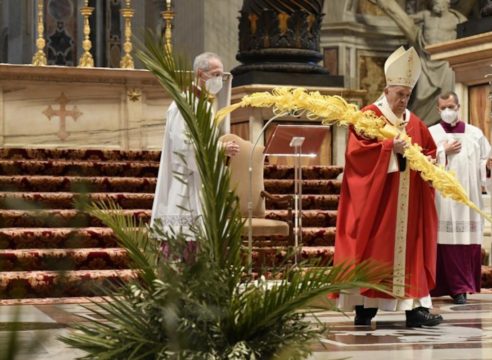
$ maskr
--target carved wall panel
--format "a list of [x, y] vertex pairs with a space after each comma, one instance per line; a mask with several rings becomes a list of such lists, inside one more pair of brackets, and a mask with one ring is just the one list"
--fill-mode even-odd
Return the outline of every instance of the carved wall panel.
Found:
[[77, 62], [77, 7], [74, 0], [49, 0], [45, 9], [45, 17], [47, 48], [48, 65], [57, 65], [74, 66]]
[[358, 55], [358, 67], [359, 85], [360, 89], [367, 91], [366, 98], [366, 103], [368, 104], [373, 102], [380, 96], [383, 91], [385, 86], [384, 65], [387, 56], [381, 55], [368, 54], [364, 52], [360, 52]]

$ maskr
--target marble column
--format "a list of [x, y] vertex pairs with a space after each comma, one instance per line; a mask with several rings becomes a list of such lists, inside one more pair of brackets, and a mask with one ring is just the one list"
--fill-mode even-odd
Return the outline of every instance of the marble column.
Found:
[[8, 29], [7, 27], [8, 1], [0, 0], [0, 62], [7, 62], [7, 35]]
[[191, 59], [200, 53], [206, 51], [211, 51], [220, 55], [223, 61], [225, 70], [229, 70], [238, 65], [238, 63], [235, 58], [238, 48], [238, 35], [237, 31], [239, 11], [242, 4], [242, 0], [232, 0], [228, 1], [218, 0], [191, 0], [183, 1], [173, 0], [176, 15], [173, 32], [173, 42], [175, 50], [183, 53]]
[[7, 62], [11, 63], [26, 64], [31, 63], [34, 45], [34, 7], [37, 3], [31, 0], [19, 0], [15, 1], [8, 1], [7, 15], [7, 21], [4, 25], [8, 25], [8, 53], [6, 57]]

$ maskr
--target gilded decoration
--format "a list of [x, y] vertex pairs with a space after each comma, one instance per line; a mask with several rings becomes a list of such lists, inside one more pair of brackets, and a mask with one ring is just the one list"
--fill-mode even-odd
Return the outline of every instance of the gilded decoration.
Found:
[[44, 18], [43, 14], [44, 10], [44, 4], [43, 0], [38, 0], [37, 19], [37, 36], [36, 45], [37, 51], [33, 57], [32, 64], [36, 66], [43, 66], [47, 65], [47, 59], [44, 50], [46, 43], [44, 36]]
[[131, 53], [133, 47], [131, 42], [132, 32], [131, 22], [135, 12], [131, 7], [131, 0], [125, 0], [126, 6], [124, 9], [121, 9], [121, 14], [124, 19], [124, 30], [125, 40], [123, 48], [125, 54], [122, 58], [120, 62], [120, 67], [128, 69], [134, 69], [134, 62]]
[[84, 23], [83, 29], [84, 39], [82, 43], [82, 47], [84, 51], [79, 61], [79, 67], [94, 67], [94, 61], [92, 55], [90, 51], [92, 47], [92, 43], [90, 39], [90, 35], [91, 31], [90, 25], [89, 18], [94, 10], [94, 8], [88, 6], [88, 0], [85, 0], [84, 6], [80, 10], [80, 12], [83, 17], [83, 25]]
[[128, 99], [132, 102], [136, 102], [141, 100], [142, 93], [141, 89], [134, 88], [132, 89], [128, 89], [127, 93]]

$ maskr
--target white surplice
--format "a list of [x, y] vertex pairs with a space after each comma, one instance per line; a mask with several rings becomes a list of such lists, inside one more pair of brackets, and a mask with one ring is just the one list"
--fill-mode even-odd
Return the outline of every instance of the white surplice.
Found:
[[160, 219], [165, 229], [173, 228], [173, 230], [186, 232], [188, 227], [197, 221], [202, 214], [200, 197], [201, 179], [196, 164], [194, 147], [188, 134], [187, 126], [175, 102], [172, 102], [168, 110], [159, 169], [152, 211], [151, 227], [156, 219]]
[[[465, 123], [465, 133], [447, 133], [439, 123], [429, 128], [431, 134], [437, 146], [437, 162], [445, 166], [446, 170], [453, 171], [471, 200], [481, 208], [483, 207], [482, 198], [482, 188], [486, 181], [486, 162], [490, 155], [491, 148], [488, 141], [479, 128]], [[483, 220], [479, 214], [467, 207], [449, 198], [444, 198], [436, 191], [436, 207], [439, 215], [438, 238], [438, 244], [455, 245], [463, 245], [482, 244], [483, 234]], [[456, 154], [446, 155], [442, 144], [453, 139], [459, 141], [461, 145], [461, 151]]]

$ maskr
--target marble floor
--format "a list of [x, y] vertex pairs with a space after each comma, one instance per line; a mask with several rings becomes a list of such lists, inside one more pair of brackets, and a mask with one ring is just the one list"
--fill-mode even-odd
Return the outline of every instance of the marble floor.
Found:
[[433, 312], [442, 314], [444, 321], [440, 326], [429, 328], [405, 328], [405, 313], [379, 312], [371, 327], [353, 325], [353, 314], [348, 318], [342, 314], [331, 312], [321, 314], [320, 319], [329, 326], [330, 330], [322, 340], [322, 344], [315, 346], [315, 353], [310, 360], [333, 359], [374, 360], [378, 359], [391, 360], [408, 360], [412, 359], [423, 360], [474, 360], [483, 359], [492, 360], [492, 294], [477, 294], [469, 296], [467, 305], [454, 305], [449, 298], [442, 297], [434, 299], [434, 308]]
[[[375, 360], [381, 359], [388, 360], [393, 359], [403, 360], [412, 359], [425, 360], [492, 359], [492, 294], [479, 294], [470, 296], [468, 304], [459, 306], [451, 303], [450, 299], [442, 298], [434, 299], [435, 312], [442, 314], [445, 320], [440, 326], [434, 328], [410, 329], [404, 326], [404, 313], [394, 313], [382, 312], [378, 314], [372, 327], [353, 326], [353, 314], [344, 315], [336, 312], [327, 312], [319, 315], [320, 319], [329, 326], [329, 331], [319, 344], [314, 345], [314, 353], [310, 360], [332, 359]], [[18, 360], [69, 360], [82, 356], [83, 352], [69, 348], [59, 341], [58, 337], [67, 333], [67, 327], [70, 323], [84, 321], [83, 316], [87, 316], [88, 310], [79, 304], [40, 304], [36, 305], [0, 305], [0, 349], [4, 349], [8, 339], [9, 322], [17, 315], [19, 326], [19, 345]], [[0, 352], [0, 360], [4, 356]]]

